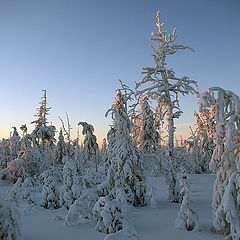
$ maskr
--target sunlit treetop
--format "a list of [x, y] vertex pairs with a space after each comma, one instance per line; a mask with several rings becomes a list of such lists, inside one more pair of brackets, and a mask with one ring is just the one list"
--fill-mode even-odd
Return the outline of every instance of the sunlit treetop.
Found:
[[176, 32], [176, 26], [174, 29], [172, 33], [168, 33], [168, 30], [163, 30], [163, 27], [165, 23], [160, 21], [160, 17], [159, 15], [160, 11], [157, 11], [156, 18], [157, 18], [157, 22], [156, 24], [158, 31], [157, 33], [153, 32], [150, 34], [154, 37], [150, 38], [150, 40], [155, 42], [158, 44], [154, 47], [152, 44], [151, 46], [155, 54], [154, 53], [155, 62], [158, 62], [159, 67], [164, 67], [166, 55], [174, 54], [179, 50], [189, 49], [193, 51], [195, 51], [193, 49], [187, 46], [176, 44], [175, 41], [177, 37]]

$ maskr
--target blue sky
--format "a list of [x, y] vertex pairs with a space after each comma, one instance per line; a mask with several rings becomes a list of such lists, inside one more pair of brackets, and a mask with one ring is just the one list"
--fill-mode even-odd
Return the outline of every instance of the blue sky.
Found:
[[[49, 121], [58, 128], [61, 124], [57, 116], [65, 117], [65, 112], [68, 112], [72, 126], [72, 136], [76, 137], [77, 125], [78, 121], [86, 121], [94, 125], [99, 140], [106, 136], [111, 119], [103, 117], [106, 111], [114, 101], [115, 91], [119, 86], [118, 78], [131, 87], [135, 86], [134, 82], [140, 80], [142, 67], [153, 66], [152, 52], [149, 39], [151, 31], [155, 31], [156, 11], [160, 9], [160, 16], [170, 31], [176, 26], [178, 38], [176, 42], [191, 46], [196, 52], [184, 51], [172, 56], [167, 60], [168, 66], [173, 68], [179, 77], [185, 75], [197, 81], [201, 91], [215, 85], [228, 89], [240, 95], [240, 82], [239, 78], [240, 34], [239, 30], [240, 16], [240, 0], [205, 0], [199, 1], [181, 0], [159, 1], [150, 0], [146, 1], [128, 0], [116, 1], [44, 0], [39, 1], [35, 0], [7, 1], [0, 0], [0, 81], [1, 85], [0, 102], [1, 115], [0, 122], [0, 137], [7, 137], [13, 125], [19, 128], [21, 124], [26, 123], [30, 132], [34, 127], [29, 123], [34, 120], [34, 115], [42, 94], [41, 89], [47, 89], [49, 106], [51, 106]], [[177, 121], [177, 133], [188, 131], [187, 125], [194, 122], [193, 111], [197, 109], [196, 98], [191, 95], [181, 99], [181, 105], [184, 112], [181, 119]]]

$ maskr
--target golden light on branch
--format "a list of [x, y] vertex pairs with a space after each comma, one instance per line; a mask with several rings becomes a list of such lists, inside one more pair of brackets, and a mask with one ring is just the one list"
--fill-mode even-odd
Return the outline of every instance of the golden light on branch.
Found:
[[162, 30], [162, 26], [163, 27], [165, 23], [160, 21], [160, 17], [159, 15], [160, 11], [158, 10], [156, 15], [157, 21], [156, 25], [158, 29], [158, 33], [156, 33], [152, 32], [151, 35], [157, 38], [150, 38], [151, 41], [155, 41], [160, 42], [161, 45], [169, 45], [167, 44], [171, 43], [173, 44], [177, 36], [176, 35], [176, 26], [174, 29], [172, 34], [168, 34], [168, 31], [166, 30]]

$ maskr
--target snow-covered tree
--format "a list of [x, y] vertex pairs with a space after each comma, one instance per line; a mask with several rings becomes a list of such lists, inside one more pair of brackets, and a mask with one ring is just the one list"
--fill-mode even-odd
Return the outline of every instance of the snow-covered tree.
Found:
[[103, 164], [106, 170], [108, 167], [108, 151], [107, 142], [106, 138], [104, 138], [102, 143], [101, 152], [101, 159]]
[[107, 113], [106, 116], [111, 110], [113, 121], [113, 125], [108, 134], [109, 150], [109, 158], [111, 165], [108, 171], [107, 180], [101, 186], [104, 195], [108, 195], [114, 198], [118, 198], [118, 193], [124, 193], [126, 201], [130, 204], [137, 206], [143, 206], [149, 204], [150, 197], [149, 195], [149, 188], [145, 182], [145, 178], [143, 172], [142, 160], [138, 151], [136, 145], [130, 135], [131, 129], [131, 123], [128, 116], [127, 111], [127, 104], [120, 91], [118, 90], [114, 105], [112, 107]]
[[103, 156], [107, 156], [108, 155], [108, 151], [107, 142], [106, 138], [103, 138], [103, 140], [101, 150], [101, 155]]
[[64, 206], [68, 209], [70, 208], [70, 207], [74, 202], [74, 201], [80, 197], [82, 189], [81, 188], [80, 183], [81, 185], [81, 180], [77, 173], [77, 168], [75, 163], [73, 159], [72, 159], [67, 156], [66, 155], [63, 159], [63, 163], [65, 164], [63, 170], [63, 185], [61, 189], [60, 196], [60, 204]]
[[56, 166], [58, 164], [63, 164], [62, 159], [63, 161], [63, 157], [67, 155], [66, 145], [64, 139], [62, 132], [62, 128], [61, 127], [59, 134], [57, 146], [55, 150], [53, 165]]
[[215, 109], [214, 104], [210, 109], [204, 108], [203, 107], [202, 112], [199, 114], [195, 112], [194, 115], [196, 118], [197, 132], [200, 139], [200, 143], [202, 159], [201, 166], [202, 172], [209, 172], [209, 170], [208, 166], [211, 159], [214, 147], [213, 139], [215, 130], [215, 120], [214, 122]]
[[18, 179], [18, 180], [10, 190], [8, 193], [8, 198], [4, 206], [0, 207], [0, 239], [5, 240], [18, 240], [22, 239], [21, 236], [22, 235], [21, 230], [20, 218], [21, 218], [19, 203], [19, 189], [21, 185], [21, 178]]
[[40, 186], [40, 182], [35, 178], [31, 177], [27, 177], [24, 181], [21, 186], [20, 193], [21, 191], [21, 198], [23, 199], [30, 204], [37, 204], [37, 200], [38, 200], [36, 197], [36, 193], [40, 191], [41, 187]]
[[191, 153], [192, 170], [192, 173], [196, 173], [198, 174], [202, 173], [202, 169], [203, 161], [201, 153], [201, 150], [199, 144], [199, 136], [196, 136], [196, 137], [193, 142], [193, 147]]
[[74, 159], [77, 171], [77, 174], [80, 175], [83, 173], [84, 163], [84, 159], [83, 161], [82, 155], [80, 150], [80, 146], [78, 144], [75, 149], [74, 155]]
[[208, 135], [206, 130], [203, 130], [203, 134], [201, 144], [202, 163], [202, 172], [209, 172], [209, 163], [210, 163], [213, 151], [213, 145], [210, 143]]
[[52, 167], [52, 168], [47, 170], [42, 173], [40, 177], [43, 179], [43, 184], [41, 200], [41, 206], [48, 209], [56, 209], [60, 207], [59, 190], [59, 183], [61, 180], [61, 173], [56, 168]]
[[155, 115], [152, 110], [149, 103], [148, 96], [146, 96], [141, 98], [139, 102], [140, 108], [140, 112], [137, 116], [139, 119], [140, 124], [141, 122], [140, 129], [138, 139], [139, 148], [140, 152], [143, 156], [143, 159], [144, 169], [150, 171], [153, 175], [160, 174], [161, 169], [160, 146], [158, 143], [160, 137], [158, 132], [155, 127]]
[[155, 121], [154, 114], [149, 104], [148, 100], [148, 96], [144, 96], [140, 101], [141, 113], [140, 113], [142, 121], [142, 123], [140, 133], [140, 151], [144, 154], [149, 154], [156, 153], [159, 149], [158, 141], [159, 139], [159, 133], [156, 131], [155, 126]]
[[166, 56], [174, 54], [180, 50], [187, 49], [193, 50], [191, 48], [183, 45], [180, 45], [175, 42], [176, 39], [175, 28], [172, 34], [168, 34], [168, 30], [162, 30], [164, 23], [160, 23], [159, 10], [157, 13], [157, 22], [156, 24], [158, 31], [157, 33], [152, 33], [153, 37], [151, 40], [157, 43], [156, 47], [151, 46], [154, 52], [153, 57], [154, 57], [155, 67], [147, 67], [143, 68], [145, 76], [141, 81], [136, 84], [136, 95], [148, 95], [149, 98], [155, 101], [159, 108], [158, 112], [161, 114], [160, 119], [162, 120], [166, 117], [168, 130], [168, 154], [170, 163], [168, 164], [171, 169], [172, 170], [168, 171], [172, 173], [171, 179], [167, 182], [174, 184], [170, 189], [174, 192], [169, 192], [169, 196], [173, 201], [178, 202], [178, 193], [174, 185], [176, 184], [177, 180], [176, 173], [177, 170], [174, 161], [174, 133], [175, 129], [174, 124], [174, 119], [179, 118], [182, 113], [181, 108], [180, 110], [178, 95], [194, 94], [197, 93], [196, 86], [196, 81], [192, 80], [185, 76], [181, 78], [176, 77], [174, 71], [166, 67]]
[[18, 153], [20, 150], [20, 137], [17, 131], [16, 127], [13, 127], [13, 132], [11, 137], [10, 138], [10, 148], [11, 160], [15, 159], [17, 157]]
[[215, 146], [209, 167], [211, 171], [217, 172], [217, 176], [214, 184], [212, 208], [213, 208], [213, 227], [215, 231], [228, 235], [229, 233], [233, 239], [238, 239], [240, 236], [237, 234], [239, 223], [236, 216], [240, 217], [239, 202], [239, 196], [237, 199], [237, 185], [233, 188], [235, 180], [233, 174], [237, 171], [239, 166], [238, 155], [240, 148], [240, 121], [239, 117], [240, 113], [240, 101], [238, 96], [231, 91], [223, 89], [219, 87], [213, 87], [203, 92], [205, 93], [199, 95], [200, 111], [205, 107], [215, 106], [215, 112], [216, 130], [213, 138]]
[[23, 138], [27, 133], [27, 128], [26, 124], [22, 124], [24, 125], [21, 125], [20, 130], [21, 128], [22, 132]]
[[39, 126], [37, 125], [33, 131], [32, 130], [31, 137], [33, 144], [34, 147], [39, 147], [43, 152], [46, 151], [47, 146], [49, 142], [54, 143], [55, 141], [55, 126]]
[[66, 146], [67, 152], [69, 157], [72, 158], [74, 157], [74, 149], [71, 138], [71, 128], [72, 130], [70, 123], [69, 117], [67, 113], [66, 111], [65, 115], [66, 114], [67, 123], [67, 127], [66, 128], [63, 120], [60, 116], [59, 118], [62, 124], [62, 127], [64, 135], [66, 139]]
[[3, 138], [0, 143], [0, 165], [2, 169], [6, 168], [7, 167], [7, 163], [11, 161], [12, 159], [11, 160], [10, 147], [10, 141], [9, 139], [5, 139]]
[[43, 92], [43, 97], [41, 99], [43, 100], [40, 102], [40, 106], [37, 110], [37, 114], [35, 114], [35, 117], [37, 117], [37, 120], [36, 120], [31, 123], [35, 123], [38, 126], [47, 126], [45, 125], [49, 122], [47, 122], [47, 117], [48, 113], [51, 108], [52, 107], [47, 107], [47, 94], [46, 96], [47, 91], [46, 90], [42, 90]]
[[95, 163], [96, 170], [97, 172], [98, 167], [100, 154], [98, 146], [96, 136], [92, 133], [94, 132], [94, 128], [92, 125], [85, 122], [79, 122], [78, 125], [82, 125], [83, 129], [81, 134], [85, 135], [84, 142], [84, 146], [82, 150], [82, 154], [83, 158], [85, 161], [85, 163]]
[[223, 196], [223, 207], [224, 211], [226, 214], [226, 219], [227, 221], [230, 225], [230, 230], [228, 238], [234, 240], [239, 240], [240, 238], [240, 158], [239, 153], [236, 159], [236, 170], [232, 173], [230, 177], [229, 182], [225, 190], [225, 192]]
[[180, 229], [186, 229], [187, 231], [198, 230], [199, 228], [199, 219], [197, 214], [195, 210], [192, 208], [191, 203], [191, 193], [189, 189], [189, 184], [187, 175], [184, 169], [182, 168], [181, 167], [181, 171], [179, 174], [179, 179], [181, 187], [182, 187], [181, 191], [181, 195], [183, 195], [183, 197], [179, 212], [178, 211], [178, 216], [176, 220], [176, 227]]
[[48, 113], [51, 108], [52, 107], [47, 107], [47, 99], [46, 90], [42, 90], [44, 93], [42, 100], [40, 103], [40, 107], [36, 110], [39, 112], [35, 115], [37, 118], [38, 119], [32, 122], [31, 123], [36, 125], [31, 135], [34, 146], [36, 146], [40, 147], [40, 143], [43, 151], [45, 151], [45, 145], [46, 141], [55, 141], [55, 137], [54, 139], [55, 133], [55, 127], [53, 126], [47, 126], [48, 121], [47, 120], [47, 115], [49, 115], [49, 113]]

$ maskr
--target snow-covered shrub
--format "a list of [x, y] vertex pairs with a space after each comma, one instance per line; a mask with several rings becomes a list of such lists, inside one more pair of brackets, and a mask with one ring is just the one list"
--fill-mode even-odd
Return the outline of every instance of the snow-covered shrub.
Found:
[[35, 204], [37, 203], [36, 196], [35, 198], [36, 193], [40, 191], [40, 185], [37, 179], [36, 179], [32, 177], [27, 177], [24, 181], [21, 186], [21, 198], [25, 200], [30, 204]]
[[43, 185], [41, 197], [41, 206], [45, 208], [51, 209], [55, 209], [60, 207], [59, 190], [59, 183], [61, 179], [61, 177], [60, 173], [57, 168], [52, 167], [52, 168], [45, 171], [41, 174], [40, 178], [43, 179]]
[[46, 168], [46, 159], [45, 155], [40, 152], [38, 148], [34, 148], [30, 146], [28, 149], [24, 149], [23, 151], [19, 152], [17, 159], [15, 159], [11, 161], [7, 164], [7, 168], [3, 170], [2, 178], [4, 178], [10, 181], [11, 182], [16, 182], [19, 177], [20, 177], [24, 180], [25, 178], [34, 176], [38, 177]]
[[79, 198], [82, 190], [81, 186], [81, 179], [79, 175], [77, 173], [77, 168], [75, 163], [73, 159], [72, 159], [67, 156], [66, 155], [63, 159], [64, 164], [63, 173], [63, 185], [61, 189], [60, 196], [60, 204], [65, 207], [69, 209], [69, 207], [73, 204], [75, 200]]
[[191, 206], [190, 201], [189, 191], [187, 189], [186, 191], [183, 198], [180, 209], [178, 213], [178, 217], [176, 221], [176, 224], [177, 228], [182, 229], [186, 229], [187, 231], [198, 230], [199, 228], [199, 221], [198, 216]]
[[96, 192], [96, 189], [85, 189], [82, 193], [80, 197], [70, 206], [68, 213], [65, 219], [65, 225], [76, 225], [82, 222], [88, 222], [88, 221], [92, 222], [93, 220], [93, 215], [92, 210], [96, 202], [98, 201], [99, 197]]
[[20, 214], [19, 203], [19, 189], [21, 185], [21, 178], [19, 178], [12, 188], [10, 190], [8, 193], [8, 197], [7, 201], [4, 206], [0, 207], [0, 239], [5, 240], [20, 240], [21, 238]]
[[184, 169], [181, 169], [181, 173], [179, 175], [180, 184], [182, 188], [180, 194], [184, 196], [183, 197], [180, 209], [178, 213], [178, 216], [176, 220], [176, 227], [180, 229], [186, 229], [187, 231], [198, 230], [199, 230], [199, 219], [197, 214], [191, 205], [191, 193], [189, 189], [189, 185], [188, 178]]
[[100, 197], [100, 198], [96, 203], [92, 211], [93, 213], [93, 217], [96, 225], [95, 228], [97, 231], [108, 233], [106, 234], [114, 233], [123, 229], [126, 224], [127, 216], [126, 218], [126, 213], [121, 206], [116, 200], [111, 200], [107, 197]]

